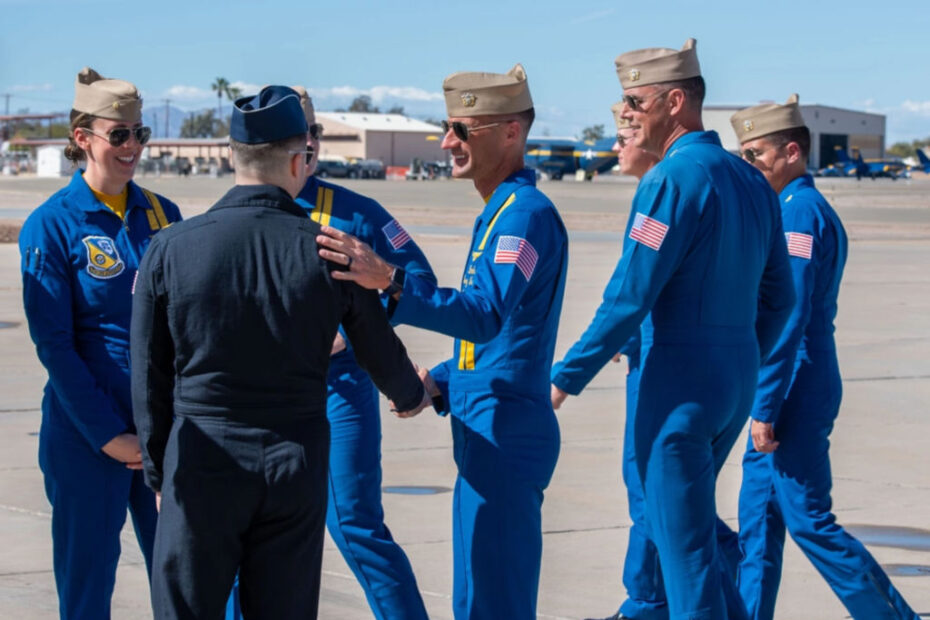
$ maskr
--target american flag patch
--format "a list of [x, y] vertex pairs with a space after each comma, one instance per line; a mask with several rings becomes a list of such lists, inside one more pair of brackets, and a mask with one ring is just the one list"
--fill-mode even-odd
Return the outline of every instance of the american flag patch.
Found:
[[786, 232], [785, 235], [789, 255], [806, 259], [812, 259], [813, 236], [807, 234], [794, 232]]
[[516, 264], [528, 282], [534, 271], [538, 259], [538, 255], [532, 245], [527, 240], [514, 236], [501, 236], [498, 241], [494, 262], [505, 264]]
[[391, 220], [388, 224], [381, 228], [393, 248], [398, 250], [411, 240], [410, 236], [402, 226], [395, 220]]
[[656, 220], [641, 213], [636, 213], [634, 220], [629, 236], [630, 238], [647, 246], [657, 251], [660, 249], [668, 230], [668, 226]]

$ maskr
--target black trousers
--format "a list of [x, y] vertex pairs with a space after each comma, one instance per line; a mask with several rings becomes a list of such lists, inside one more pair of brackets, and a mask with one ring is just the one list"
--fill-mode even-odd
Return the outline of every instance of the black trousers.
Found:
[[153, 606], [156, 620], [223, 620], [226, 603], [238, 568], [242, 612], [245, 619], [317, 618], [327, 496], [329, 428], [325, 415], [282, 423], [247, 424], [214, 417], [176, 417], [165, 454], [163, 494], [155, 541], [152, 582]]

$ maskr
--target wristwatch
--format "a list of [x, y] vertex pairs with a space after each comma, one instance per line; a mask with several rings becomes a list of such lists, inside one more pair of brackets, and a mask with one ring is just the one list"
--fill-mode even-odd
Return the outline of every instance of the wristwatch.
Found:
[[395, 267], [392, 273], [391, 279], [389, 285], [382, 290], [387, 296], [392, 297], [396, 294], [400, 293], [403, 289], [406, 275], [404, 269], [399, 267]]

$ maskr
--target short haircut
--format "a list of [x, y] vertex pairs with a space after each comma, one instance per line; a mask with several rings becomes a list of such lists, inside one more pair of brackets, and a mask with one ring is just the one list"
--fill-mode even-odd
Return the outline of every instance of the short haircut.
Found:
[[703, 104], [706, 92], [706, 87], [705, 82], [702, 76], [695, 76], [695, 77], [663, 83], [669, 90], [674, 89], [681, 89], [685, 94], [687, 100], [692, 108], [700, 109]]
[[806, 126], [802, 126], [783, 130], [765, 136], [775, 148], [780, 148], [791, 142], [797, 143], [806, 162], [809, 158], [811, 143], [811, 139], [809, 130]]
[[525, 136], [528, 135], [535, 119], [535, 108], [533, 106], [527, 110], [520, 112], [515, 115], [523, 127]]
[[271, 142], [255, 144], [243, 143], [230, 138], [230, 147], [233, 153], [236, 167], [244, 168], [263, 176], [277, 174], [292, 154], [288, 151], [297, 151], [306, 147], [307, 138], [304, 133], [287, 138]]

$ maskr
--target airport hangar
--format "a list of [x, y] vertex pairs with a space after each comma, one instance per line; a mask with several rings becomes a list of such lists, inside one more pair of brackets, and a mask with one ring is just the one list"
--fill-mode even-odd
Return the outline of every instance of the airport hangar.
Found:
[[389, 114], [358, 112], [316, 112], [316, 120], [325, 127], [319, 150], [322, 158], [343, 156], [348, 159], [379, 159], [387, 166], [408, 166], [414, 158], [426, 161], [446, 160], [446, 153], [440, 148], [443, 136], [441, 127], [398, 114]]
[[[811, 133], [811, 151], [808, 167], [814, 169], [822, 168], [837, 161], [836, 147], [845, 148], [852, 158], [852, 149], [859, 149], [863, 158], [885, 158], [886, 119], [884, 115], [858, 111], [816, 104], [802, 105], [800, 109], [803, 118]], [[706, 105], [703, 112], [704, 129], [718, 131], [725, 149], [735, 153], [739, 151], [739, 146], [730, 122], [731, 114], [750, 106]]]

